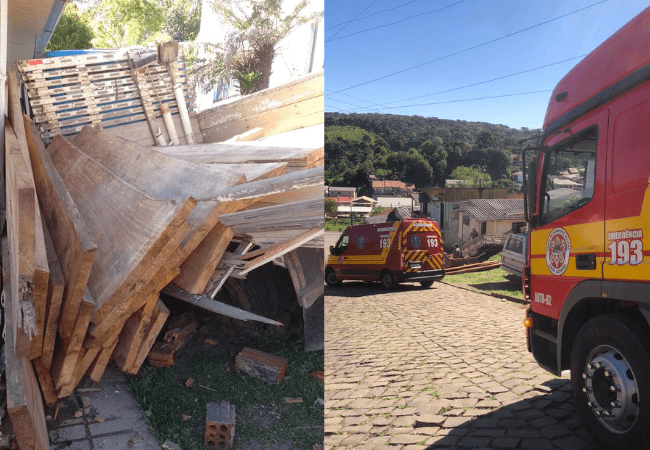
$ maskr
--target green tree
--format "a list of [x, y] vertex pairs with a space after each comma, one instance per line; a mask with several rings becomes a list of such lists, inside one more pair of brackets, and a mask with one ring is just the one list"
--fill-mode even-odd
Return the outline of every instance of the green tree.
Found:
[[495, 148], [489, 148], [491, 149], [477, 150], [472, 150], [466, 154], [464, 158], [463, 158], [465, 165], [477, 165], [483, 167], [493, 180], [497, 180], [507, 176], [507, 172], [511, 162], [510, 156], [503, 150]]
[[329, 198], [325, 198], [324, 201], [324, 210], [326, 215], [333, 216], [335, 215], [338, 209], [338, 205], [333, 199]]
[[476, 187], [481, 186], [486, 187], [490, 186], [492, 180], [489, 174], [481, 167], [476, 165], [469, 166], [471, 167], [463, 166], [457, 167], [452, 173], [452, 178], [464, 181], [464, 184], [471, 187]]
[[428, 162], [432, 170], [431, 179], [432, 177], [432, 184], [437, 185], [441, 185], [444, 180], [444, 175], [447, 168], [447, 160], [448, 156], [447, 152], [444, 148], [444, 141], [439, 137], [435, 137], [435, 138], [425, 141], [420, 148], [420, 152]]
[[283, 0], [212, 0], [211, 5], [220, 16], [223, 24], [233, 29], [223, 44], [197, 44], [188, 54], [188, 64], [197, 86], [207, 92], [217, 83], [219, 78], [231, 76], [240, 81], [257, 80], [250, 90], [250, 93], [265, 89], [269, 86], [272, 64], [278, 43], [298, 26], [309, 21], [312, 17], [304, 16], [302, 12], [307, 5], [308, 0], [302, 0], [287, 14], [282, 11]]
[[202, 1], [186, 0], [160, 0], [164, 15], [164, 23], [162, 29], [171, 39], [179, 41], [194, 41], [198, 35], [200, 28]]
[[90, 23], [90, 15], [88, 11], [81, 11], [72, 3], [68, 3], [60, 20], [45, 50], [49, 51], [75, 49], [88, 49], [93, 47], [91, 41], [94, 37], [94, 33]]
[[497, 146], [497, 141], [495, 137], [491, 132], [487, 131], [482, 131], [478, 136], [476, 140], [476, 149], [482, 149], [493, 148]]
[[135, 45], [142, 45], [153, 42], [157, 39], [162, 40], [167, 37], [162, 34], [164, 19], [164, 12], [162, 8], [155, 0], [103, 0], [98, 7], [95, 16], [95, 37], [93, 41], [94, 47], [107, 48], [118, 48]]

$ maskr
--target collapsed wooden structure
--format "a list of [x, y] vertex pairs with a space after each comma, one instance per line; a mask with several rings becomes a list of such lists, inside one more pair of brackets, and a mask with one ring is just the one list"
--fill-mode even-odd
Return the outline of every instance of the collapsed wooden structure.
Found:
[[[281, 88], [264, 91], [227, 106], [229, 118], [218, 107], [192, 120], [196, 145], [149, 147], [155, 141], [142, 117], [147, 111], [154, 116], [166, 99], [172, 102], [167, 74], [181, 78], [182, 67], [150, 70], [151, 85], [132, 89], [138, 82], [120, 60], [101, 54], [18, 63], [34, 118], [22, 113], [17, 72], [9, 71], [9, 115], [5, 136], [7, 239], [3, 241], [3, 273], [6, 310], [8, 391], [17, 393], [8, 404], [12, 422], [22, 424], [15, 431], [21, 448], [49, 448], [40, 395], [48, 405], [71, 394], [85, 375], [98, 382], [111, 358], [124, 373], [137, 374], [170, 313], [159, 297], [162, 290], [231, 317], [278, 323], [274, 318], [264, 318], [211, 300], [230, 277], [242, 278], [265, 263], [281, 264], [289, 270], [297, 298], [305, 313], [305, 330], [312, 348], [322, 348], [323, 185], [323, 72]], [[157, 84], [158, 103], [141, 94]], [[319, 310], [321, 331], [309, 329], [308, 322], [318, 323]], [[265, 96], [276, 99], [271, 106]]]

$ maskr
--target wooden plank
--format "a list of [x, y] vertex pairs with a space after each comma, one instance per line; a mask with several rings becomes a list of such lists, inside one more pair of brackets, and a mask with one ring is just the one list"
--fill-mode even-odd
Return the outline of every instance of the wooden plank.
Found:
[[290, 274], [295, 291], [300, 305], [304, 308], [310, 308], [318, 298], [324, 294], [324, 286], [322, 281], [324, 278], [324, 254], [321, 248], [316, 249], [299, 247], [284, 255], [284, 262]]
[[100, 52], [96, 53], [53, 58], [43, 58], [39, 60], [25, 60], [17, 62], [19, 68], [22, 72], [43, 71], [51, 69], [70, 68], [80, 65], [87, 65], [95, 63], [103, 63], [113, 61], [114, 57], [113, 53], [107, 53]]
[[8, 237], [2, 237], [2, 258], [3, 280], [5, 295], [5, 343], [7, 402], [7, 411], [12, 422], [16, 439], [22, 450], [50, 450], [49, 437], [47, 431], [43, 406], [39, 389], [33, 367], [27, 358], [17, 356], [13, 350], [14, 346], [14, 303], [10, 297], [13, 291], [9, 250]]
[[34, 176], [42, 213], [51, 235], [56, 255], [60, 263], [66, 287], [64, 294], [59, 324], [59, 330], [64, 339], [70, 339], [74, 325], [97, 251], [95, 240], [65, 184], [55, 167], [48, 153], [43, 146], [33, 123], [25, 116], [25, 125]]
[[33, 300], [38, 334], [32, 340], [32, 344], [28, 358], [33, 359], [41, 356], [42, 354], [45, 329], [45, 321], [47, 313], [47, 306], [49, 283], [49, 273], [48, 260], [46, 251], [43, 225], [37, 198], [34, 205], [35, 211], [35, 221], [34, 225], [35, 233], [35, 248], [33, 288]]
[[[293, 201], [297, 201], [301, 199], [311, 198], [320, 195], [322, 199], [323, 187], [323, 169], [319, 167], [276, 177], [269, 179], [248, 183], [222, 191], [205, 198], [200, 198], [196, 200], [214, 200], [222, 202], [234, 202], [251, 199], [271, 199], [278, 198], [277, 203]], [[235, 208], [236, 211], [241, 208]]]
[[47, 405], [52, 405], [57, 401], [57, 397], [52, 378], [48, 367], [47, 367], [41, 362], [41, 358], [37, 358], [32, 361], [34, 365], [34, 368], [38, 377], [39, 383], [44, 400]]
[[[35, 233], [33, 291], [32, 291], [37, 333], [31, 340], [31, 346], [28, 358], [33, 359], [41, 355], [42, 349], [47, 296], [47, 288], [49, 272], [39, 208], [36, 202], [34, 213], [35, 222], [32, 226]], [[34, 185], [32, 170], [30, 164], [30, 159], [22, 116], [22, 109], [20, 103], [20, 91], [17, 73], [11, 66], [8, 70], [8, 97], [9, 103], [8, 107], [9, 117], [28, 173], [27, 179], [30, 186]]]
[[219, 219], [222, 224], [231, 226], [238, 225], [254, 226], [254, 225], [286, 219], [288, 222], [299, 218], [317, 216], [324, 217], [324, 206], [323, 197], [299, 201], [273, 206], [257, 208], [253, 207], [246, 210], [228, 214], [221, 215]]
[[140, 308], [141, 308], [150, 296], [158, 292], [180, 272], [177, 268], [181, 261], [184, 254], [181, 250], [179, 244], [189, 227], [187, 221], [176, 233], [142, 275], [142, 280], [149, 280], [146, 285], [143, 281], [127, 295], [113, 310], [101, 324], [91, 326], [89, 333], [93, 336], [88, 336], [84, 345], [90, 348], [101, 346], [115, 333], [121, 329], [126, 320]]
[[181, 272], [174, 281], [179, 286], [185, 290], [193, 294], [197, 294], [202, 293], [206, 286], [220, 259], [231, 240], [234, 234], [231, 227], [227, 227], [219, 223], [211, 231], [183, 263], [180, 268]]
[[33, 295], [35, 264], [36, 240], [35, 222], [36, 218], [36, 195], [30, 178], [28, 169], [19, 147], [18, 141], [12, 127], [7, 121], [5, 125], [5, 155], [7, 179], [7, 225], [10, 249], [12, 287], [13, 291], [11, 298], [14, 303], [13, 328], [15, 335], [13, 340], [14, 346], [13, 350], [18, 357], [30, 355], [32, 337], [38, 332]]
[[153, 312], [158, 301], [159, 297], [159, 293], [153, 293], [149, 298], [144, 305], [127, 319], [121, 331], [118, 343], [113, 354], [113, 359], [123, 372], [128, 372], [133, 365], [137, 356], [140, 346], [145, 337], [145, 332], [152, 319]]
[[224, 189], [241, 183], [243, 174], [229, 173], [227, 169], [217, 170], [209, 170], [199, 165], [189, 163], [171, 158], [164, 154], [152, 149], [148, 149], [126, 140], [106, 133], [96, 127], [85, 127], [74, 139], [75, 144], [85, 153], [115, 173], [119, 173], [122, 179], [144, 192], [156, 198], [172, 199], [176, 201], [191, 195], [195, 198], [202, 198]]
[[145, 337], [141, 344], [133, 364], [127, 372], [131, 374], [137, 374], [148, 354], [155, 342], [158, 335], [162, 329], [170, 313], [170, 312], [161, 300], [158, 300], [151, 320], [148, 327], [144, 332]]
[[306, 242], [324, 234], [324, 229], [320, 228], [307, 231], [294, 238], [273, 246], [266, 248], [265, 254], [258, 257], [247, 263], [240, 272], [240, 274], [245, 274], [258, 267], [300, 246]]
[[[176, 160], [154, 150], [146, 149], [92, 127], [87, 127], [74, 139], [80, 146], [81, 150], [105, 166], [113, 173], [120, 174], [120, 178], [151, 197], [177, 201], [189, 195], [195, 198], [210, 196], [233, 187], [240, 181], [239, 174], [232, 175], [225, 170], [217, 172], [206, 169], [194, 164]], [[177, 283], [186, 290], [197, 293], [202, 291], [218, 261], [214, 261], [220, 251], [221, 240], [210, 237], [212, 244], [206, 243], [208, 233], [215, 237], [222, 232], [215, 229], [218, 214], [226, 212], [228, 207], [222, 202], [200, 202], [187, 218], [192, 228], [183, 244], [187, 257], [191, 252], [195, 255], [183, 266]], [[204, 287], [198, 288], [201, 283]]]
[[95, 382], [99, 382], [100, 381], [107, 366], [109, 362], [113, 352], [118, 342], [118, 338], [114, 337], [116, 338], [105, 347], [101, 347], [100, 351], [98, 355], [91, 365], [88, 370], [88, 374], [90, 379]]
[[[183, 224], [196, 202], [192, 197], [180, 201], [154, 200], [118, 178], [104, 167], [86, 155], [60, 135], [48, 147], [54, 165], [59, 172], [88, 227], [94, 235], [98, 248], [87, 284], [96, 303], [96, 309], [92, 321], [96, 326], [105, 319], [135, 286], [136, 282], [146, 284], [148, 280], [141, 280], [141, 276]], [[116, 241], [122, 245], [114, 245]]]
[[324, 122], [324, 98], [322, 93], [320, 97], [312, 98], [284, 106], [274, 110], [250, 116], [225, 124], [208, 128], [202, 130], [204, 137], [204, 142], [223, 142], [238, 132], [253, 128], [262, 128], [264, 136], [282, 133], [304, 127], [316, 125]]
[[51, 367], [59, 321], [62, 302], [65, 285], [65, 281], [61, 267], [49, 232], [44, 224], [43, 226], [45, 238], [46, 249], [50, 274], [48, 284], [46, 319], [43, 342], [43, 350], [39, 361], [42, 366], [48, 369]]
[[[258, 115], [306, 100], [321, 97], [321, 108], [324, 89], [324, 73], [321, 71], [298, 79], [277, 87], [266, 89], [227, 104], [207, 110], [197, 115], [201, 131], [204, 132], [209, 129], [224, 125], [249, 116]], [[240, 131], [234, 129], [231, 136], [245, 132], [245, 128]]]
[[266, 163], [244, 164], [203, 164], [202, 166], [209, 170], [213, 170], [218, 173], [223, 170], [227, 170], [236, 173], [240, 173], [244, 174], [246, 182], [253, 182], [276, 177], [287, 173], [288, 164], [284, 162], [278, 163]]
[[78, 386], [86, 372], [87, 372], [92, 363], [96, 360], [98, 355], [102, 349], [102, 347], [95, 348], [89, 349], [82, 347], [81, 351], [80, 356], [77, 360], [74, 372], [72, 386]]
[[324, 147], [313, 148], [309, 147], [296, 147], [262, 146], [254, 142], [248, 143], [205, 143], [201, 144], [163, 147], [157, 150], [173, 157], [200, 164], [215, 164], [219, 163], [230, 164], [262, 163], [277, 162], [288, 162], [290, 166], [306, 166], [324, 157]]
[[79, 310], [79, 312], [72, 335], [69, 341], [64, 340], [60, 336], [57, 342], [51, 371], [58, 397], [61, 398], [69, 396], [76, 387], [71, 385], [74, 380], [74, 372], [81, 350], [84, 338], [90, 322], [91, 317], [96, 306], [92, 296], [88, 289], [86, 289]]

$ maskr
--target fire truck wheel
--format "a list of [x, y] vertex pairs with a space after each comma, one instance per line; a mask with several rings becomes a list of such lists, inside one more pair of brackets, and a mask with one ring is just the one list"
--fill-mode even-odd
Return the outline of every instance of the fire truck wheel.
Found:
[[429, 288], [433, 285], [434, 281], [432, 280], [428, 280], [430, 281], [422, 281], [420, 282], [421, 286], [425, 288]]
[[391, 290], [392, 289], [396, 286], [396, 281], [395, 283], [394, 278], [390, 270], [385, 269], [381, 273], [380, 278], [381, 284], [383, 289], [387, 290]]
[[326, 270], [325, 279], [326, 283], [330, 286], [337, 286], [341, 284], [343, 282], [340, 280], [338, 280], [334, 271], [331, 267]]
[[571, 379], [573, 395], [585, 425], [602, 444], [611, 449], [644, 449], [650, 438], [650, 403], [644, 400], [650, 397], [650, 349], [648, 345], [648, 336], [642, 327], [622, 315], [607, 315], [596, 317], [590, 320], [580, 329], [573, 346], [571, 358]]

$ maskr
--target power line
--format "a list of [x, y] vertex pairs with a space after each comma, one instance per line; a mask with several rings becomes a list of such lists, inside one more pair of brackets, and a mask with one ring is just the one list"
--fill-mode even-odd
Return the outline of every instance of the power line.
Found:
[[[387, 105], [363, 99], [346, 94], [337, 94], [343, 96], [357, 100], [373, 104], [373, 105], [382, 106], [387, 106]], [[370, 109], [370, 107], [368, 106], [363, 106], [350, 103], [339, 100], [329, 97], [327, 97], [327, 100], [331, 100], [336, 101], [360, 108], [365, 109]], [[328, 89], [326, 89], [326, 91], [331, 91]]]
[[379, 14], [401, 8], [408, 5], [409, 4], [417, 2], [423, 0], [411, 0], [411, 1], [395, 7], [382, 10], [356, 19], [352, 19], [352, 20], [327, 27], [325, 27], [325, 30], [335, 28], [342, 25], [346, 25], [354, 21], [363, 20]]
[[[349, 24], [350, 23], [355, 20], [362, 14], [373, 6], [379, 0], [376, 0], [368, 6], [343, 27], [340, 29], [329, 38], [331, 39], [347, 27]], [[330, 41], [328, 40], [324, 41], [326, 42]]]
[[[552, 89], [545, 89], [547, 90], [531, 91], [518, 93], [497, 95], [496, 96], [474, 97], [476, 98], [461, 99], [446, 101], [417, 104], [410, 105], [400, 106], [389, 108], [382, 108], [385, 109], [398, 109], [414, 107], [421, 106], [429, 106], [434, 105], [456, 103], [474, 101], [501, 98], [534, 94], [552, 92]], [[347, 110], [347, 112], [354, 111], [352, 110]]]
[[333, 92], [333, 94], [336, 94], [365, 85], [396, 75], [421, 67], [425, 66], [444, 59], [461, 54], [466, 52], [504, 39], [544, 25], [558, 20], [585, 10], [608, 1], [609, 0], [602, 0], [602, 1], [557, 17], [506, 35], [458, 51], [405, 69], [395, 72], [355, 85]]
[[501, 98], [508, 97], [525, 95], [541, 93], [545, 93], [552, 92], [552, 89], [548, 89], [544, 90], [534, 91], [522, 92], [524, 93], [505, 94], [493, 96], [479, 97], [467, 99], [462, 99], [446, 101], [435, 102], [418, 104], [399, 106], [395, 106], [390, 109], [408, 108], [420, 106], [426, 106], [442, 104], [455, 103], [463, 102], [480, 100]]
[[[582, 55], [570, 58], [560, 61], [514, 73], [491, 79], [478, 82], [471, 84], [458, 87], [423, 95], [400, 100], [389, 104], [384, 104], [379, 106], [386, 106], [401, 102], [420, 99], [441, 94], [476, 86], [508, 78], [538, 70], [560, 64], [577, 59], [582, 58], [587, 54]], [[369, 110], [379, 110], [384, 108], [372, 109], [369, 107], [360, 107]], [[395, 106], [395, 108], [399, 108], [402, 106]], [[346, 94], [338, 94], [342, 96]], [[357, 99], [360, 100], [364, 99]]]
[[403, 22], [410, 19], [434, 13], [450, 8], [468, 0], [461, 0], [450, 5], [434, 10], [417, 14], [401, 19], [397, 21], [386, 24], [376, 26], [362, 30], [343, 36], [337, 38], [331, 37], [325, 42], [328, 42], [334, 40], [342, 39], [346, 38], [366, 32], [373, 30], [390, 26]]

